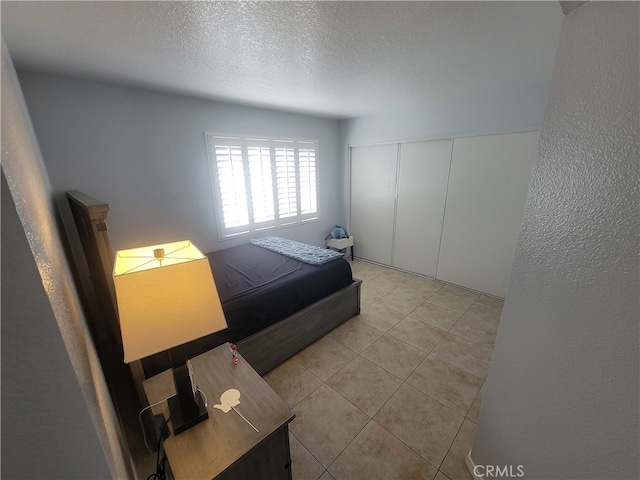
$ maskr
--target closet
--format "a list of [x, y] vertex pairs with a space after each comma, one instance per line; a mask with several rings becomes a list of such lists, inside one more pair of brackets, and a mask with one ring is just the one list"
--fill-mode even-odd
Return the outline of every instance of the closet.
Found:
[[533, 165], [537, 156], [538, 131], [357, 147], [351, 147], [351, 191], [350, 226], [352, 235], [358, 239], [357, 254], [361, 258], [501, 297], [505, 295], [520, 228], [523, 208]]
[[358, 240], [357, 251], [359, 257], [387, 265], [392, 265], [393, 241], [395, 226], [395, 210], [398, 152], [398, 144], [369, 146], [352, 149], [351, 156], [352, 179], [351, 184], [351, 214], [350, 231], [352, 235], [366, 237], [364, 241]]
[[394, 239], [393, 265], [401, 269], [435, 277], [438, 258], [438, 247], [440, 240], [443, 219], [452, 140], [440, 140], [437, 141], [400, 144], [399, 168], [398, 174], [396, 224]]

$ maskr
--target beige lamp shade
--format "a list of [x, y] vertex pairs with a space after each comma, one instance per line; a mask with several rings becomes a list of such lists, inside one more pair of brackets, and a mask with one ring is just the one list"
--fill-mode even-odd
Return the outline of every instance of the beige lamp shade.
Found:
[[190, 241], [181, 241], [167, 244], [117, 251], [113, 273], [124, 352], [124, 362], [129, 363], [226, 328], [227, 325], [208, 260]]

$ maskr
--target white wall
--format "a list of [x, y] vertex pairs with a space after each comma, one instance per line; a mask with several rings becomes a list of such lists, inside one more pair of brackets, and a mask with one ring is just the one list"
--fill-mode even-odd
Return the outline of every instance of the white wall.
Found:
[[536, 165], [525, 208], [523, 225], [485, 391], [472, 453], [473, 462], [480, 465], [523, 465], [527, 479], [639, 479], [639, 274], [638, 255], [639, 237], [639, 60], [640, 3], [634, 2], [590, 2], [565, 16], [541, 141], [540, 157]]
[[271, 232], [319, 246], [332, 226], [346, 222], [341, 183], [343, 173], [342, 154], [338, 149], [339, 122], [335, 120], [245, 107], [179, 96], [22, 72], [19, 77], [53, 188], [61, 205], [66, 201], [61, 197], [65, 190], [76, 189], [108, 203], [111, 208], [108, 221], [113, 249], [188, 238], [207, 252], [247, 242], [247, 238], [219, 242], [218, 238], [204, 135], [204, 131], [229, 134], [319, 139], [318, 192], [321, 221]]

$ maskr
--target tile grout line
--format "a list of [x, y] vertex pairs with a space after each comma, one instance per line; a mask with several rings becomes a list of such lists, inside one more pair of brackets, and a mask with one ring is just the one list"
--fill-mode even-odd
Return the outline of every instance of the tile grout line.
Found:
[[[366, 416], [368, 420], [364, 425], [333, 460], [329, 466], [325, 468], [308, 449], [296, 436], [296, 438], [300, 443], [320, 465], [325, 473], [329, 474], [329, 469], [371, 421], [373, 421], [420, 458], [435, 468], [436, 472], [440, 472], [444, 475], [447, 475], [440, 470], [445, 460], [450, 453], [452, 447], [459, 435], [465, 422], [468, 421], [474, 425], [477, 424], [469, 418], [469, 414], [475, 402], [479, 397], [482, 385], [478, 390], [465, 414], [461, 414], [454, 410], [437, 399], [408, 383], [407, 381], [416, 370], [432, 353], [436, 348], [444, 340], [445, 334], [440, 337], [433, 347], [427, 350], [410, 344], [401, 339], [390, 334], [389, 337], [399, 341], [408, 346], [418, 350], [426, 355], [411, 371], [404, 379], [389, 371], [383, 366], [371, 361], [362, 355], [365, 351], [377, 342], [400, 323], [408, 317], [430, 326], [454, 337], [481, 347], [490, 348], [486, 346], [465, 338], [450, 331], [470, 309], [476, 303], [492, 307], [501, 308], [481, 301], [480, 297], [476, 297], [472, 303], [466, 309], [464, 313], [454, 312], [460, 315], [453, 325], [446, 330], [411, 316], [414, 311], [425, 303], [432, 296], [442, 288], [432, 293], [428, 296], [416, 307], [408, 313], [397, 312], [403, 314], [402, 318], [387, 330], [382, 330], [364, 321], [359, 320], [364, 324], [381, 332], [381, 334], [372, 342], [359, 352], [330, 337], [335, 342], [343, 347], [348, 349], [356, 354], [356, 356], [331, 375], [326, 381], [319, 378], [311, 371], [295, 359], [293, 360], [306, 371], [310, 373], [322, 383], [295, 405], [298, 405], [324, 384], [355, 408]], [[400, 439], [373, 419], [385, 407], [401, 387], [406, 384], [409, 387], [415, 389], [462, 418], [462, 421], [451, 442], [443, 459], [437, 467]], [[380, 407], [371, 415], [365, 412], [346, 398], [339, 392], [332, 388], [327, 382], [350, 364], [357, 357], [368, 361], [401, 381]], [[483, 386], [486, 379], [486, 375], [479, 377], [475, 374], [465, 369], [452, 364], [434, 354], [433, 357], [445, 363], [453, 368], [460, 370], [473, 376], [483, 381]], [[384, 294], [380, 299], [374, 300], [374, 303], [393, 292], [399, 286]], [[401, 286], [407, 285], [412, 279], [410, 278], [402, 283]], [[448, 310], [450, 310], [445, 307], [435, 304], [430, 304]], [[388, 307], [395, 311], [392, 307]]]
[[382, 425], [376, 421], [372, 417], [371, 421], [374, 421], [376, 424], [390, 435], [401, 443], [421, 459], [426, 462], [437, 470], [438, 470], [438, 467], [437, 467], [404, 441], [395, 435]]

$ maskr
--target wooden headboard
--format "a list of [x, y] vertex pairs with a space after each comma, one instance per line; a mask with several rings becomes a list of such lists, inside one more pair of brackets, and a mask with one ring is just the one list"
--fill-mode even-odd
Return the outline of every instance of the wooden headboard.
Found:
[[132, 362], [128, 367], [124, 364], [121, 333], [118, 318], [115, 291], [112, 275], [114, 254], [111, 247], [106, 222], [109, 210], [109, 205], [76, 190], [66, 192], [86, 262], [87, 275], [80, 274], [81, 280], [89, 304], [88, 308], [94, 313], [90, 317], [90, 327], [108, 384], [116, 391], [112, 391], [112, 398], [122, 394], [118, 390], [122, 388], [131, 388], [131, 380], [137, 394], [137, 404], [144, 407], [147, 403], [142, 386], [143, 375], [140, 361]]
[[100, 327], [109, 330], [109, 337], [113, 338], [118, 344], [122, 344], [120, 330], [116, 310], [116, 301], [114, 285], [111, 274], [113, 267], [113, 255], [107, 231], [106, 220], [109, 210], [108, 205], [78, 191], [73, 190], [66, 193], [88, 267], [89, 278], [94, 288], [100, 308], [103, 313], [106, 324]]

